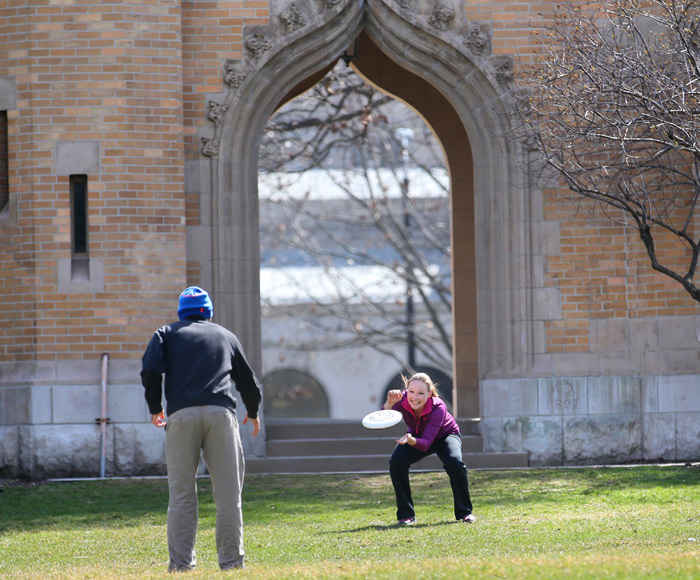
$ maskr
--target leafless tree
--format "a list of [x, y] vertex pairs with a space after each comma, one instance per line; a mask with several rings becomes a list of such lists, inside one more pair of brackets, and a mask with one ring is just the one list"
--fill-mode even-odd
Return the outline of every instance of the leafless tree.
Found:
[[[451, 291], [448, 180], [440, 148], [431, 132], [412, 110], [370, 86], [342, 63], [313, 89], [281, 108], [269, 121], [260, 151], [262, 200], [260, 213], [263, 268], [274, 269], [297, 291], [297, 298], [284, 301], [262, 298], [266, 314], [295, 318], [313, 331], [296, 343], [285, 342], [285, 347], [311, 351], [366, 345], [397, 359], [403, 368], [411, 369], [406, 349], [396, 349], [412, 333], [416, 349], [424, 362], [451, 369]], [[396, 129], [411, 128], [416, 136], [405, 149]], [[416, 302], [412, 319], [408, 318], [407, 302]]]
[[615, 221], [637, 229], [654, 270], [676, 279], [695, 301], [700, 301], [700, 290], [694, 281], [700, 248], [697, 209], [700, 186], [700, 83], [698, 23], [699, 5], [695, 0], [605, 0], [591, 3], [566, 2], [560, 5], [538, 41], [540, 51], [535, 63], [520, 74], [519, 118], [526, 142], [543, 162], [543, 175], [559, 177], [579, 201], [585, 197]]

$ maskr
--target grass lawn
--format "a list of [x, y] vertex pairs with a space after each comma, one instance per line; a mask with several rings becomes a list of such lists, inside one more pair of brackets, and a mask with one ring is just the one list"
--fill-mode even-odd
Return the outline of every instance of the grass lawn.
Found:
[[[200, 479], [200, 525], [197, 543], [198, 570], [186, 578], [220, 578], [232, 575], [254, 579], [313, 578], [384, 579], [501, 578], [524, 579], [562, 578], [583, 579], [700, 579], [700, 469], [691, 466], [491, 471], [469, 471], [476, 524], [455, 524], [448, 479], [444, 473], [416, 473], [412, 477], [418, 524], [407, 528], [395, 527], [395, 505], [388, 475], [248, 476], [244, 493], [244, 508], [247, 569], [223, 574], [218, 570], [214, 542], [214, 511], [209, 480]], [[166, 530], [167, 485], [164, 480], [108, 480], [93, 482], [50, 483], [28, 487], [6, 487], [0, 494], [0, 579], [146, 579], [163, 577], [167, 566]]]

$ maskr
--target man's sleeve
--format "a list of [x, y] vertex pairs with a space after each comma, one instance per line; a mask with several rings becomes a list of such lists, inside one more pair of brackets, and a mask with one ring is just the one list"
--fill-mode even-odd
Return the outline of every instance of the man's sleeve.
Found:
[[157, 331], [153, 336], [142, 358], [141, 382], [145, 389], [145, 398], [151, 415], [159, 414], [162, 410], [162, 375], [165, 370], [162, 336]]
[[243, 351], [239, 341], [235, 338], [234, 343], [234, 350], [232, 370], [232, 378], [246, 408], [247, 414], [250, 419], [257, 419], [258, 411], [262, 397], [262, 388], [248, 362]]

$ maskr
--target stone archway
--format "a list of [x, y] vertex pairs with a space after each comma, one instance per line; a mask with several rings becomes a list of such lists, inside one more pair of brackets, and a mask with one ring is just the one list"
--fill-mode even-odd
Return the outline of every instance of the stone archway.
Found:
[[454, 377], [458, 415], [480, 416], [478, 378], [528, 371], [534, 351], [531, 294], [531, 253], [529, 247], [530, 206], [522, 177], [518, 171], [520, 155], [518, 144], [508, 140], [509, 60], [490, 56], [488, 30], [463, 18], [462, 0], [300, 0], [273, 0], [270, 26], [246, 29], [246, 58], [225, 63], [224, 72], [227, 93], [212, 96], [208, 114], [215, 128], [202, 136], [202, 153], [211, 159], [210, 193], [201, 199], [210, 205], [211, 259], [203, 271], [203, 282], [211, 287], [218, 306], [217, 318], [242, 336], [254, 365], [259, 368], [261, 345], [260, 326], [257, 158], [261, 132], [276, 107], [299, 90], [302, 79], [315, 78], [335, 61], [361, 32], [367, 38], [356, 67], [372, 82], [410, 104], [424, 116], [443, 144], [450, 168], [452, 187], [454, 310]]
[[476, 256], [474, 218], [474, 172], [470, 142], [464, 127], [452, 105], [436, 88], [422, 78], [404, 68], [379, 49], [368, 34], [363, 32], [360, 45], [362, 49], [354, 65], [360, 74], [384, 91], [407, 103], [421, 115], [432, 129], [442, 145], [450, 175], [451, 234], [453, 295], [452, 304], [453, 326], [453, 383], [460, 386], [454, 390], [453, 406], [461, 416], [478, 416], [478, 369]]

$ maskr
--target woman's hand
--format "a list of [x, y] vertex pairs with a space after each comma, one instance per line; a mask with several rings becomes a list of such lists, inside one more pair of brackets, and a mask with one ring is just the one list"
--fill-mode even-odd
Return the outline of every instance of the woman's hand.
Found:
[[399, 402], [402, 398], [403, 394], [401, 390], [390, 390], [387, 395], [387, 400], [384, 406], [384, 409], [392, 409], [393, 405]]
[[403, 445], [407, 444], [411, 446], [415, 446], [416, 442], [416, 440], [414, 436], [409, 433], [405, 433], [401, 438], [396, 440], [397, 444]]

